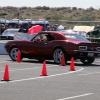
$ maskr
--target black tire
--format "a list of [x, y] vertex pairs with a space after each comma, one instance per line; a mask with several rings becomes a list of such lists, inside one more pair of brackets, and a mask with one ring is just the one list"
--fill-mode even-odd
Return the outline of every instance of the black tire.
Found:
[[61, 59], [63, 53], [64, 54], [65, 60], [65, 62], [67, 62], [66, 55], [65, 51], [61, 48], [56, 48], [53, 53], [53, 59], [56, 64], [60, 64], [61, 63]]
[[96, 58], [88, 57], [86, 58], [81, 58], [80, 60], [83, 64], [88, 65], [93, 63], [95, 59]]

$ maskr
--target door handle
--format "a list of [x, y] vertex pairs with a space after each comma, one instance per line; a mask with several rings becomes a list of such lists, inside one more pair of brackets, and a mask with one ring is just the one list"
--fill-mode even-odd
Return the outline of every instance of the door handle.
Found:
[[45, 45], [47, 44], [46, 42]]

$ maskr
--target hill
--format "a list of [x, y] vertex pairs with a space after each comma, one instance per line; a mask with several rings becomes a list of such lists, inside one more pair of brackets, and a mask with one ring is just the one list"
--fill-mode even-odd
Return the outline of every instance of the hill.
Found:
[[[36, 20], [40, 19], [53, 20], [64, 20], [79, 21], [99, 21], [100, 19], [100, 9], [98, 9], [98, 10], [91, 7], [86, 9], [74, 7], [59, 7], [51, 8], [46, 6], [40, 7], [42, 6], [32, 7], [34, 8], [30, 7], [23, 7], [17, 8], [19, 7], [6, 6], [8, 7], [1, 7], [0, 10], [0, 18], [4, 18], [10, 20], [16, 18], [18, 18], [22, 20], [25, 19], [29, 19]], [[83, 24], [82, 22], [81, 24]], [[86, 24], [85, 22], [84, 24]]]

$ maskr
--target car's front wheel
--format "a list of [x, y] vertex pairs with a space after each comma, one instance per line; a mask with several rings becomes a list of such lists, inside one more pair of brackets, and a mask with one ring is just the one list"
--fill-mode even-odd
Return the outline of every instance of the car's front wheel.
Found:
[[83, 64], [87, 65], [88, 64], [92, 64], [94, 62], [95, 58], [91, 57], [86, 57], [88, 58], [81, 58], [80, 60]]
[[17, 47], [13, 47], [10, 51], [9, 55], [12, 60], [15, 61], [16, 61], [17, 56], [19, 49]]
[[53, 59], [55, 63], [60, 64], [62, 55], [63, 53], [65, 57], [65, 63], [67, 61], [66, 58], [64, 50], [60, 48], [56, 48], [53, 53]]

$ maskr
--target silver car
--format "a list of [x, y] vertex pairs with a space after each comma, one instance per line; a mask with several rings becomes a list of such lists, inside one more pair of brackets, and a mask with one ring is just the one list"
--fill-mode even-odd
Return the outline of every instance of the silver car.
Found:
[[9, 28], [11, 29], [6, 29], [2, 34], [1, 36], [0, 34], [0, 39], [3, 40], [14, 40], [14, 34], [17, 34], [19, 30], [20, 29]]

